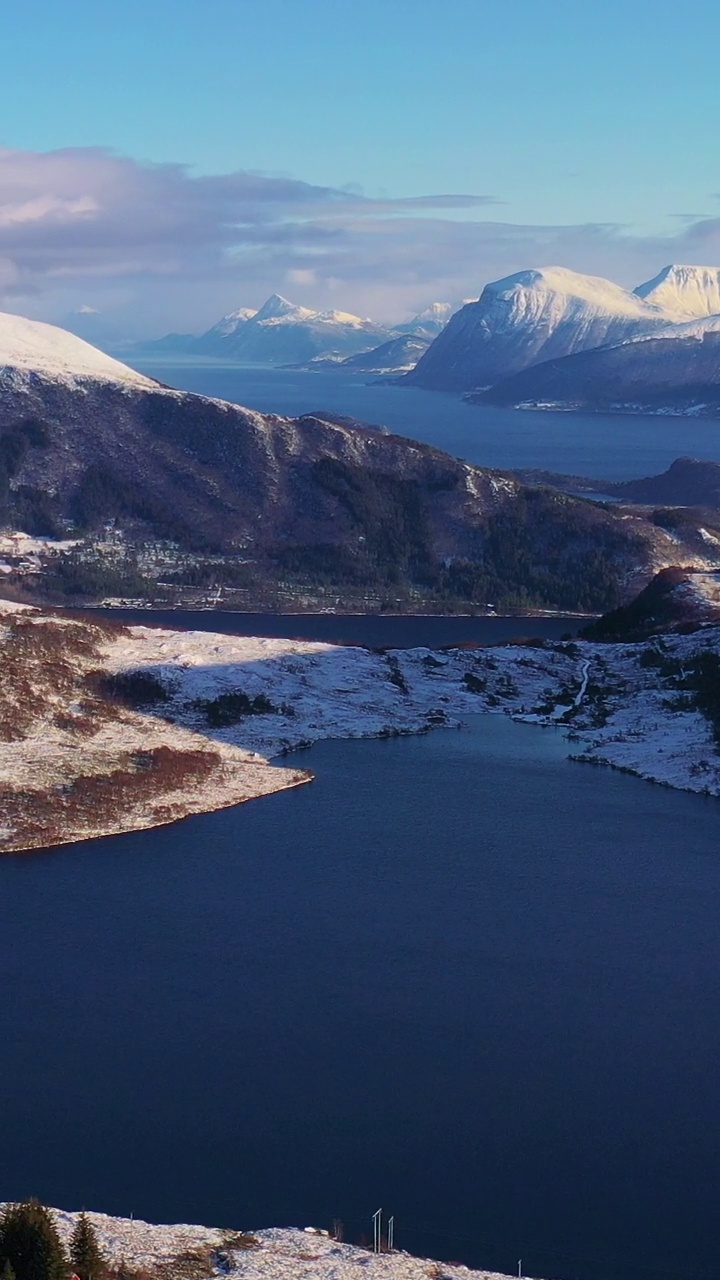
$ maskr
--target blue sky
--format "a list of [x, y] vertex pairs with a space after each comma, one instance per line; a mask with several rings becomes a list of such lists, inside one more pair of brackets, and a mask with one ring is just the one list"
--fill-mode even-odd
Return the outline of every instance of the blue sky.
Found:
[[[634, 284], [673, 257], [720, 259], [716, 122], [720, 9], [708, 0], [589, 0], [183, 0], [26, 0], [4, 24], [0, 143], [9, 151], [0, 170], [0, 285], [7, 306], [53, 317], [85, 305], [128, 327], [142, 305], [146, 327], [198, 328], [231, 305], [257, 305], [273, 287], [308, 302], [397, 316], [438, 296], [474, 296], [488, 277], [551, 260]], [[219, 181], [233, 174], [263, 175], [263, 192], [232, 188]], [[431, 201], [442, 194], [480, 198], [452, 203]], [[239, 202], [238, 232], [233, 234], [234, 201]], [[66, 157], [53, 166], [48, 152]]]

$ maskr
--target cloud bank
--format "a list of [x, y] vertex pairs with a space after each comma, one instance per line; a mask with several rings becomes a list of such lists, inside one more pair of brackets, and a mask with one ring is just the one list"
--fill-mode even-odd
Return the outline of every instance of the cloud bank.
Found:
[[398, 199], [369, 197], [354, 188], [321, 187], [295, 179], [240, 171], [221, 175], [197, 175], [181, 164], [148, 164], [98, 148], [75, 148], [46, 153], [0, 149], [0, 307], [66, 323], [68, 315], [101, 316], [113, 337], [155, 336], [169, 329], [198, 332], [233, 307], [259, 305], [267, 294], [278, 289], [311, 306], [336, 306], [393, 321], [433, 300], [477, 296], [486, 281], [530, 265], [558, 263], [632, 285], [652, 275], [668, 261], [720, 261], [720, 218], [686, 218], [675, 236], [639, 237], [630, 228], [610, 225], [536, 226], [498, 220], [502, 202], [490, 195], [436, 194]]

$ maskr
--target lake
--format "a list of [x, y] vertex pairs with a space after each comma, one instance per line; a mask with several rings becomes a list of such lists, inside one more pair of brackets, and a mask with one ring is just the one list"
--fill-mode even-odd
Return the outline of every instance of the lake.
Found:
[[345, 1222], [348, 1240], [369, 1234], [374, 1209], [396, 1214], [396, 1243], [415, 1252], [512, 1270], [586, 1280], [699, 1273], [714, 1266], [718, 1244], [720, 972], [718, 803], [566, 760], [561, 732], [478, 715], [466, 729], [393, 740], [322, 742], [296, 758], [317, 773], [313, 785], [169, 827], [0, 860], [0, 1092], [4, 1101], [2, 1148], [5, 1198], [35, 1193], [51, 1203], [165, 1220], [240, 1226]]
[[691, 456], [708, 460], [720, 460], [720, 421], [658, 416], [602, 415], [523, 411], [468, 405], [455, 395], [380, 384], [370, 385], [355, 375], [244, 367], [215, 363], [168, 363], [138, 359], [131, 362], [138, 370], [176, 387], [232, 401], [265, 412], [295, 415], [323, 409], [348, 415], [437, 446], [454, 455], [485, 466], [513, 469], [534, 467], [578, 475], [618, 480], [660, 473], [678, 456]]
[[530, 638], [558, 639], [569, 633], [574, 634], [587, 620], [576, 616], [506, 617], [430, 615], [268, 614], [213, 610], [115, 608], [85, 610], [90, 615], [99, 613], [118, 622], [183, 630], [216, 631], [231, 635], [276, 637], [375, 647], [405, 648], [425, 646], [431, 648], [467, 644], [492, 644]]

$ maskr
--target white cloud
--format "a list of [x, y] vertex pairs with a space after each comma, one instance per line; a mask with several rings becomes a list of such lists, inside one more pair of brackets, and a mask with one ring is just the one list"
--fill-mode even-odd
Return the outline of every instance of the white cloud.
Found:
[[488, 196], [438, 194], [400, 199], [371, 199], [355, 188], [322, 187], [286, 177], [244, 172], [198, 176], [179, 164], [145, 164], [100, 148], [75, 148], [46, 153], [0, 149], [0, 304], [8, 308], [55, 320], [84, 307], [100, 311], [128, 336], [158, 334], [169, 329], [198, 331], [232, 307], [257, 305], [282, 284], [310, 306], [334, 305], [387, 320], [412, 311], [432, 300], [477, 296], [486, 281], [524, 267], [555, 262], [633, 284], [656, 273], [666, 261], [720, 261], [720, 218], [687, 220], [673, 237], [642, 238], [617, 225], [523, 226], [497, 220], [498, 202]]

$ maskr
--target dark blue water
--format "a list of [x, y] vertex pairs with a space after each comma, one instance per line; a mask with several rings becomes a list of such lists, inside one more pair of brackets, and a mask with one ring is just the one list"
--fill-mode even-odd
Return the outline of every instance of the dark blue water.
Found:
[[3, 1100], [1, 1196], [38, 1194], [53, 1203], [149, 1217], [244, 1226], [345, 1220], [356, 1239], [379, 1204], [396, 1215], [398, 1243], [415, 1251], [513, 1270], [594, 1280], [662, 1273], [692, 1275], [714, 1266], [718, 1245], [720, 972], [718, 803], [567, 761], [559, 733], [480, 716], [472, 729], [397, 740], [321, 744], [296, 758], [317, 772], [311, 786], [166, 828], [0, 861], [0, 1095]]
[[466, 405], [458, 396], [384, 385], [368, 385], [359, 378], [346, 375], [252, 368], [214, 364], [164, 364], [138, 360], [136, 367], [170, 385], [230, 400], [261, 411], [293, 415], [323, 409], [346, 414], [445, 449], [452, 454], [482, 465], [509, 469], [535, 467], [577, 475], [621, 479], [660, 473], [679, 455], [720, 461], [720, 422], [650, 416], [597, 415], [520, 411]]
[[119, 622], [152, 626], [220, 632], [240, 636], [264, 636], [367, 646], [400, 648], [424, 646], [432, 648], [465, 644], [492, 644], [531, 637], [553, 639], [576, 632], [584, 619], [571, 616], [533, 617], [499, 617], [379, 615], [287, 614], [242, 613], [219, 610], [104, 609], [86, 611], [91, 615], [98, 612]]

